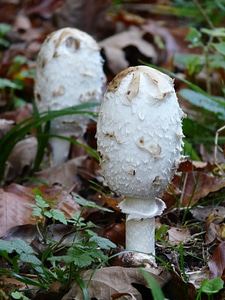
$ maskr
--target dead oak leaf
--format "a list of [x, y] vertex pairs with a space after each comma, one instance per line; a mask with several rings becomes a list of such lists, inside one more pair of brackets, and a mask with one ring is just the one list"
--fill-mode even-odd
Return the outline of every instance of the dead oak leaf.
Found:
[[[94, 299], [98, 300], [103, 299], [111, 299], [112, 295], [126, 293], [127, 295], [124, 294], [121, 299], [132, 299], [129, 295], [132, 295], [133, 299], [142, 300], [142, 296], [138, 290], [134, 286], [135, 284], [142, 285], [148, 287], [147, 283], [145, 279], [138, 268], [125, 268], [116, 266], [114, 267], [106, 267], [93, 272], [93, 270], [87, 270], [81, 275], [83, 280], [86, 286], [91, 277], [90, 285], [89, 283], [88, 288], [88, 294], [90, 299]], [[156, 280], [160, 287], [164, 286], [170, 278], [170, 272], [164, 268], [153, 268], [149, 269], [144, 269]], [[81, 300], [85, 298], [83, 298], [83, 294], [78, 283], [74, 282], [71, 289], [61, 300], [77, 299]]]
[[208, 266], [210, 271], [210, 278], [222, 277], [225, 273], [225, 242], [221, 242], [217, 247], [214, 252], [212, 256], [210, 258], [208, 262]]
[[83, 161], [87, 159], [87, 155], [79, 157], [69, 160], [66, 162], [57, 166], [46, 169], [35, 173], [35, 177], [39, 180], [40, 180], [51, 186], [55, 184], [58, 184], [64, 187], [70, 187], [74, 185], [75, 178], [77, 174], [78, 167], [82, 166]]
[[5, 181], [11, 181], [19, 176], [23, 176], [27, 175], [27, 173], [31, 168], [34, 162], [36, 156], [37, 150], [37, 139], [34, 137], [29, 137], [18, 142], [13, 149], [8, 158], [6, 164], [5, 172], [4, 177], [5, 177]]
[[[5, 188], [0, 190], [0, 236], [2, 236], [11, 228], [17, 226], [28, 224], [35, 224], [36, 222], [32, 216], [32, 212], [33, 208], [29, 204], [35, 204], [35, 200], [34, 187], [25, 187], [21, 185], [17, 184], [11, 184]], [[51, 187], [47, 186], [36, 186], [36, 188], [40, 190], [43, 195], [45, 199], [49, 200], [51, 204], [51, 208], [57, 209], [63, 212], [67, 218], [72, 218], [72, 217], [76, 211], [80, 211], [80, 207], [73, 198], [68, 191], [60, 186], [55, 186]]]
[[171, 209], [172, 207], [177, 206], [177, 202], [179, 201], [179, 205], [183, 207], [190, 207], [195, 205], [201, 199], [205, 197], [210, 193], [216, 192], [225, 187], [225, 178], [219, 177], [214, 175], [210, 173], [206, 173], [198, 170], [192, 170], [194, 171], [182, 172], [175, 175], [173, 181], [164, 193], [164, 194], [159, 197], [167, 204], [167, 209]]
[[169, 237], [168, 239], [169, 243], [173, 244], [174, 245], [178, 245], [182, 242], [183, 243], [187, 241], [187, 240], [191, 238], [191, 235], [189, 229], [186, 227], [182, 228], [172, 227], [167, 231], [167, 233]]

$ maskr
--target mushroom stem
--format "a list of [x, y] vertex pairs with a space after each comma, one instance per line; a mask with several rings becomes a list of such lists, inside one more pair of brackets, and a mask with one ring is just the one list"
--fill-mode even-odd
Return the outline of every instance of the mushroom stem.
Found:
[[126, 223], [126, 249], [128, 250], [142, 252], [155, 255], [155, 247], [154, 243], [155, 239], [154, 240], [155, 230], [155, 219], [153, 218], [147, 218], [149, 219], [133, 220], [127, 220]]
[[126, 249], [150, 254], [155, 255], [155, 216], [160, 215], [165, 208], [165, 203], [161, 200], [157, 198], [149, 199], [144, 198], [140, 198], [126, 197], [126, 199], [119, 204], [119, 205], [123, 212], [125, 212], [127, 216], [126, 219]]

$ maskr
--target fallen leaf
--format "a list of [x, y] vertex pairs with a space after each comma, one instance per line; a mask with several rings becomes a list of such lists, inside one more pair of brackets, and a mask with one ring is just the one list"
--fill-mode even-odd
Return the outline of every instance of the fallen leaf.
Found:
[[221, 242], [216, 248], [213, 254], [210, 258], [208, 262], [208, 266], [210, 271], [210, 275], [208, 276], [212, 279], [213, 278], [221, 277], [225, 275], [225, 242]]
[[210, 193], [216, 192], [225, 187], [225, 178], [213, 175], [212, 173], [205, 170], [200, 171], [192, 169], [192, 171], [181, 170], [183, 171], [175, 174], [174, 178], [172, 182], [165, 191], [160, 197], [167, 205], [167, 210], [172, 208], [181, 206], [182, 207], [190, 207], [195, 205], [201, 199], [205, 197]]
[[210, 214], [212, 214], [214, 215], [214, 219], [217, 219], [218, 222], [222, 222], [225, 217], [225, 207], [219, 205], [215, 207], [215, 206], [210, 205], [208, 206], [199, 206], [191, 209], [190, 211], [195, 219], [196, 219], [200, 221], [206, 221]]
[[121, 222], [123, 223], [116, 223], [112, 224], [108, 227], [103, 229], [100, 234], [100, 236], [104, 237], [108, 239], [114, 243], [118, 245], [124, 245], [125, 243], [125, 222]]
[[0, 119], [0, 138], [1, 140], [3, 136], [13, 127], [14, 123], [12, 120]]
[[92, 35], [97, 41], [102, 39], [112, 34], [116, 30], [116, 25], [111, 15], [112, 14], [107, 13], [112, 6], [112, 0], [104, 0], [99, 1], [93, 0], [68, 0], [64, 1], [63, 6], [56, 10], [53, 17], [56, 24], [58, 28], [69, 27], [74, 27], [84, 31]]
[[[140, 272], [138, 268], [125, 268], [116, 266], [114, 267], [106, 267], [99, 269], [95, 271], [91, 270], [86, 271], [81, 275], [83, 280], [86, 285], [91, 277], [90, 285], [89, 283], [88, 288], [89, 299], [94, 299], [98, 300], [103, 299], [111, 299], [112, 294], [123, 293], [129, 294], [129, 296], [125, 296], [121, 299], [131, 299], [130, 295], [138, 300], [142, 300], [142, 295], [133, 285], [137, 284], [142, 286], [148, 287], [146, 280]], [[170, 277], [169, 271], [164, 268], [159, 268], [157, 269], [144, 269], [156, 280], [160, 287], [163, 287], [169, 279]], [[81, 300], [84, 299], [83, 294], [78, 283], [74, 282], [71, 289], [61, 300], [77, 299]]]
[[[28, 224], [35, 224], [36, 220], [32, 216], [32, 212], [33, 208], [28, 205], [31, 204], [35, 204], [34, 195], [33, 191], [34, 187], [25, 187], [21, 185], [15, 184], [11, 184], [4, 189], [0, 190], [0, 236], [5, 235], [6, 231], [15, 226], [23, 225]], [[66, 218], [72, 218], [75, 212], [80, 211], [80, 207], [73, 198], [68, 191], [59, 186], [47, 187], [49, 186], [36, 186], [41, 191], [45, 198], [52, 201], [52, 205], [51, 208], [57, 209], [65, 213]]]
[[34, 199], [31, 199], [31, 197], [25, 194], [21, 196], [10, 192], [7, 192], [2, 189], [0, 191], [0, 237], [4, 235], [6, 231], [12, 227], [19, 225], [28, 224], [35, 224], [35, 220], [32, 217], [32, 208], [26, 204], [35, 204]]
[[225, 214], [223, 206], [220, 211], [219, 206], [211, 210], [208, 216], [207, 216], [205, 224], [206, 226], [205, 243], [208, 244], [212, 243], [212, 242], [217, 240], [221, 241], [225, 240], [225, 223], [223, 222]]
[[[151, 60], [154, 64], [155, 59], [156, 61], [157, 54], [154, 46], [143, 38], [144, 34], [143, 30], [137, 27], [132, 26], [129, 30], [119, 33], [100, 42], [99, 44], [104, 50], [106, 58], [107, 65], [108, 67], [114, 75], [118, 73], [122, 70], [134, 64], [129, 62], [126, 57], [125, 49], [129, 46], [134, 46], [132, 53], [133, 53], [132, 58], [133, 59], [134, 52], [134, 48], [138, 49], [139, 55], [139, 59], [144, 60], [144, 56], [146, 58], [145, 61]], [[137, 60], [138, 62], [138, 57]]]
[[4, 179], [7, 183], [7, 181], [11, 181], [16, 178], [20, 176], [25, 176], [29, 174], [29, 169], [30, 171], [32, 167], [36, 156], [37, 150], [37, 139], [34, 137], [30, 137], [25, 139], [18, 142], [13, 149], [8, 158], [6, 164]]
[[168, 242], [174, 245], [178, 245], [182, 242], [183, 243], [188, 240], [191, 236], [189, 229], [186, 227], [181, 228], [175, 227], [171, 227], [167, 232], [169, 239], [168, 237]]
[[46, 169], [42, 171], [38, 172], [35, 173], [35, 178], [42, 181], [51, 186], [55, 184], [58, 184], [64, 187], [70, 188], [74, 185], [76, 176], [77, 174], [77, 168], [82, 165], [82, 164], [87, 158], [87, 156], [83, 156], [69, 160], [64, 163], [57, 166]]
[[181, 299], [196, 300], [197, 292], [195, 287], [192, 283], [188, 282], [184, 282], [181, 276], [175, 271], [172, 271], [170, 272], [171, 278], [166, 284], [163, 288], [163, 291], [166, 298], [171, 299]]

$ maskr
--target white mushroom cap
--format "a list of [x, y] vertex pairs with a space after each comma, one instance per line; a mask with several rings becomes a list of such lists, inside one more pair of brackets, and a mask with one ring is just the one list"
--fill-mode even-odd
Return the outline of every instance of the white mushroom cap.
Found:
[[[48, 36], [43, 44], [38, 56], [37, 63], [37, 67], [35, 85], [35, 99], [40, 112], [51, 110], [58, 110], [88, 102], [96, 102], [101, 99], [103, 86], [106, 80], [103, 70], [103, 62], [100, 54], [99, 47], [95, 40], [89, 35], [77, 29], [69, 28], [64, 28], [54, 32]], [[63, 116], [59, 118], [52, 120], [51, 125], [51, 133], [60, 135], [69, 136], [74, 135], [78, 137], [84, 133], [89, 119], [88, 116], [80, 115], [76, 115]], [[64, 153], [65, 158], [59, 153], [55, 159], [55, 164], [62, 162], [69, 153]], [[66, 152], [69, 145], [65, 146], [65, 141], [57, 139], [58, 148], [61, 148], [60, 144], [64, 143], [65, 149], [62, 151]]]
[[179, 106], [173, 85], [173, 80], [166, 75], [152, 68], [145, 66], [129, 67], [117, 75], [109, 85], [101, 106], [97, 128], [97, 141], [101, 159], [100, 161], [103, 174], [108, 184], [112, 190], [127, 197], [132, 197], [153, 199], [163, 191], [171, 180], [178, 165], [183, 144], [182, 139], [183, 135], [182, 130], [182, 118], [184, 114]]
[[154, 263], [155, 246], [154, 246], [155, 216], [160, 215], [165, 207], [165, 203], [156, 197], [164, 190], [171, 180], [178, 165], [183, 144], [182, 121], [183, 113], [179, 106], [171, 78], [155, 69], [145, 66], [139, 66], [126, 69], [117, 75], [109, 85], [100, 109], [99, 118], [97, 126], [97, 142], [100, 155], [100, 161], [103, 174], [111, 189], [120, 194], [125, 195], [125, 199], [119, 205], [123, 212], [127, 214], [126, 223], [126, 249], [146, 253], [151, 253], [153, 257], [149, 256], [150, 263]]

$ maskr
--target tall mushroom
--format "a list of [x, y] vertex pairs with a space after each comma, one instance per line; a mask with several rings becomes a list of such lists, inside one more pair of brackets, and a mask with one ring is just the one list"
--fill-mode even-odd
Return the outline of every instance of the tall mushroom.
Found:
[[[157, 197], [166, 187], [172, 179], [180, 160], [180, 154], [183, 145], [182, 120], [184, 114], [179, 106], [173, 84], [173, 80], [168, 76], [152, 68], [145, 66], [136, 66], [124, 70], [113, 79], [109, 85], [100, 109], [96, 135], [102, 171], [106, 181], [111, 189], [119, 194], [123, 194], [126, 198], [119, 205], [122, 211], [127, 214], [126, 223], [126, 249], [155, 255], [154, 235], [155, 231], [154, 217], [161, 214], [165, 206], [164, 202]], [[149, 260], [154, 261], [154, 257]]]
[[[105, 76], [103, 70], [103, 61], [100, 54], [99, 47], [95, 40], [88, 34], [77, 29], [69, 28], [64, 28], [51, 33], [45, 40], [38, 55], [35, 85], [35, 100], [40, 112], [51, 110], [58, 110], [88, 102], [95, 102], [100, 100], [102, 95], [102, 89], [105, 82]], [[84, 134], [89, 119], [88, 116], [75, 114], [77, 115], [62, 116], [51, 121], [51, 134], [60, 135], [67, 137], [74, 136], [79, 137]], [[61, 164], [68, 156], [70, 143], [64, 140], [51, 137], [50, 142], [53, 153], [53, 165]]]

